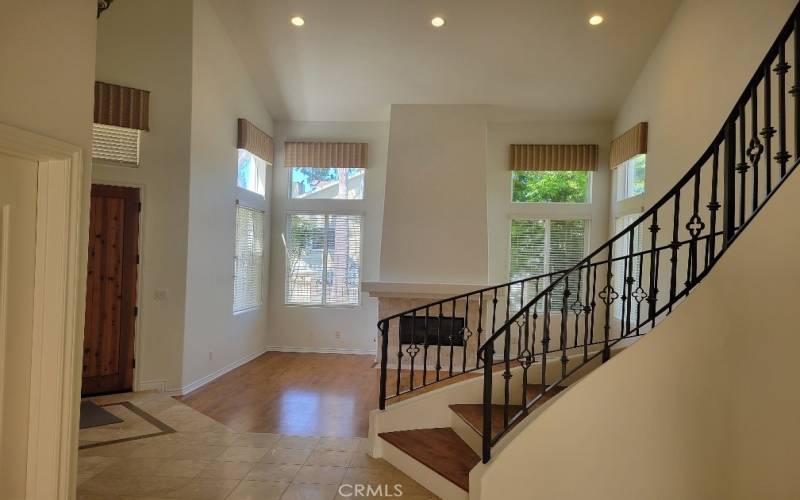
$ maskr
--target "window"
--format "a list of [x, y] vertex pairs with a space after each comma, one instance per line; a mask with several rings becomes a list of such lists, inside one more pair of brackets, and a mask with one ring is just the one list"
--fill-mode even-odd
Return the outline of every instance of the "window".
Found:
[[266, 161], [245, 149], [238, 149], [237, 187], [265, 196], [266, 182]]
[[615, 169], [617, 198], [617, 202], [631, 197], [643, 194], [645, 190], [646, 164], [646, 154], [640, 154], [622, 163], [619, 167]]
[[587, 171], [513, 171], [512, 176], [512, 201], [524, 203], [589, 203], [590, 199], [591, 173]]
[[[640, 284], [641, 259], [637, 257], [633, 259], [631, 271], [626, 268], [626, 260], [629, 267], [631, 263], [629, 259], [614, 261], [612, 269], [613, 276], [611, 284], [620, 297], [614, 302], [614, 316], [622, 320], [624, 312], [621, 297], [627, 294], [627, 288], [625, 284], [625, 278], [629, 275], [633, 277], [635, 281], [632, 286], [632, 291], [636, 290]], [[629, 232], [614, 243], [613, 256], [618, 257], [629, 255], [630, 251], [630, 234]], [[615, 221], [615, 234], [619, 234], [639, 218], [641, 214], [637, 213], [618, 217]], [[638, 225], [634, 230], [633, 239], [633, 253], [641, 252], [643, 248], [642, 225]], [[631, 325], [635, 325], [638, 311], [638, 304], [633, 300], [631, 311]]]
[[296, 305], [339, 306], [355, 306], [360, 304], [360, 276], [363, 217], [359, 215], [321, 214], [297, 214], [288, 214], [286, 229], [286, 258], [285, 303]]
[[262, 302], [263, 237], [264, 215], [262, 211], [240, 205], [236, 206], [236, 233], [234, 265], [233, 312], [239, 312], [260, 306]]
[[364, 190], [365, 168], [326, 168], [292, 167], [290, 177], [290, 197], [294, 199], [324, 199], [361, 200], [364, 196]]
[[[510, 253], [510, 279], [514, 280], [571, 268], [585, 257], [587, 247], [589, 222], [585, 220], [560, 220], [512, 219], [511, 224]], [[513, 286], [511, 291], [512, 303], [517, 309], [535, 297], [550, 282], [541, 282], [538, 291], [533, 282], [525, 283], [524, 297], [521, 296], [522, 285]], [[552, 294], [551, 311], [561, 309], [565, 283], [561, 282]], [[570, 286], [572, 297], [576, 297], [583, 283], [574, 283], [571, 275]]]
[[92, 154], [93, 159], [107, 160], [132, 165], [139, 165], [140, 136], [141, 131], [137, 129], [120, 127], [93, 123]]

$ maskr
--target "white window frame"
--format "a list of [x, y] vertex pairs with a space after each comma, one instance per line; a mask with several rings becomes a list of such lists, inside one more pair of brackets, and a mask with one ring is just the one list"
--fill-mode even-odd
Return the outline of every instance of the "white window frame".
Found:
[[[264, 210], [241, 203], [237, 201], [235, 207], [234, 234], [234, 270], [233, 277], [232, 298], [233, 302], [232, 307], [232, 311], [234, 316], [257, 310], [263, 306], [264, 295], [263, 291], [264, 281], [263, 283], [264, 274], [263, 270], [265, 253], [264, 247], [266, 242], [264, 233], [266, 222], [266, 213]], [[262, 258], [262, 262], [258, 271], [260, 274], [259, 280], [258, 303], [240, 309], [236, 309], [236, 298], [235, 294], [236, 286], [236, 261], [238, 257], [236, 249], [238, 245], [237, 239], [238, 235], [238, 218], [236, 213], [240, 208], [256, 212], [260, 212], [262, 216], [262, 246], [261, 250]]]
[[[647, 158], [646, 154], [642, 154], [627, 160], [618, 166], [614, 171], [615, 199], [616, 202], [621, 202], [643, 196], [647, 190]], [[640, 193], [631, 195], [627, 195], [630, 186], [632, 182], [634, 161], [639, 156], [645, 156], [645, 183], [644, 190]]]
[[513, 205], [526, 206], [544, 205], [553, 207], [564, 206], [584, 206], [591, 205], [593, 201], [593, 182], [594, 172], [590, 171], [587, 171], [588, 177], [588, 186], [587, 201], [583, 202], [536, 202], [514, 201], [514, 177], [515, 171], [511, 171], [509, 177], [509, 200]]
[[[282, 234], [284, 249], [284, 305], [288, 307], [303, 307], [333, 309], [352, 309], [361, 307], [363, 296], [361, 287], [365, 265], [364, 258], [364, 247], [366, 220], [366, 215], [362, 212], [327, 210], [291, 210], [286, 212]], [[287, 268], [288, 261], [286, 255], [288, 251], [287, 234], [291, 217], [297, 215], [313, 215], [325, 217], [325, 222], [322, 263], [322, 294], [321, 303], [297, 303], [288, 301], [289, 283]], [[328, 248], [327, 241], [330, 216], [346, 216], [361, 217], [361, 235], [359, 245], [359, 261], [360, 265], [359, 272], [358, 301], [353, 304], [326, 304], [327, 274], [327, 262]], [[326, 199], [325, 202], [334, 201], [361, 202], [364, 200], [342, 200]]]

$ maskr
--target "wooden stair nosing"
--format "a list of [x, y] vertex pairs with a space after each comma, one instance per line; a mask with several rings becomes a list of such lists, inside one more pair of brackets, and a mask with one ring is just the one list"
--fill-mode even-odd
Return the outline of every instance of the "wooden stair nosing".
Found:
[[379, 433], [378, 436], [465, 491], [469, 492], [469, 472], [480, 462], [480, 458], [451, 428], [419, 429]]

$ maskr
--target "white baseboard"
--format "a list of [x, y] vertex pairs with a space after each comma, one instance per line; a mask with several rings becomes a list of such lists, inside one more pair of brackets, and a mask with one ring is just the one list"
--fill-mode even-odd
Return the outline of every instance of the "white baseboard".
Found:
[[231, 371], [264, 354], [269, 349], [259, 349], [259, 350], [225, 366], [205, 376], [182, 387], [179, 392], [179, 395], [186, 395], [191, 392], [200, 388], [214, 380]]
[[375, 349], [355, 349], [333, 348], [320, 348], [300, 347], [278, 346], [268, 346], [265, 351], [272, 352], [286, 352], [309, 353], [332, 354], [348, 354], [371, 355], [377, 355]]

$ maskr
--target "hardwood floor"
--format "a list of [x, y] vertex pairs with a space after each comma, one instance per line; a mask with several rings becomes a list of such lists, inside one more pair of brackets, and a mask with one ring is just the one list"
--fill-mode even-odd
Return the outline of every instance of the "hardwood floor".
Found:
[[[374, 355], [353, 355], [269, 352], [213, 381], [207, 385], [185, 396], [176, 399], [239, 432], [254, 432], [314, 436], [366, 437], [368, 433], [369, 412], [378, 407], [380, 372], [376, 367]], [[389, 404], [471, 377], [479, 376], [480, 372], [464, 374], [445, 381], [447, 373], [441, 372], [442, 382], [420, 389], [421, 376], [417, 371], [414, 384], [417, 391], [389, 400]], [[389, 370], [387, 377], [387, 394], [394, 394], [397, 387], [397, 370]], [[410, 380], [410, 371], [401, 370], [400, 392], [407, 390]], [[435, 380], [435, 372], [428, 371], [429, 380]]]
[[367, 437], [369, 411], [377, 408], [379, 372], [374, 366], [374, 355], [351, 355], [269, 352], [185, 396], [176, 398], [189, 406], [239, 432], [254, 432], [314, 436]]

